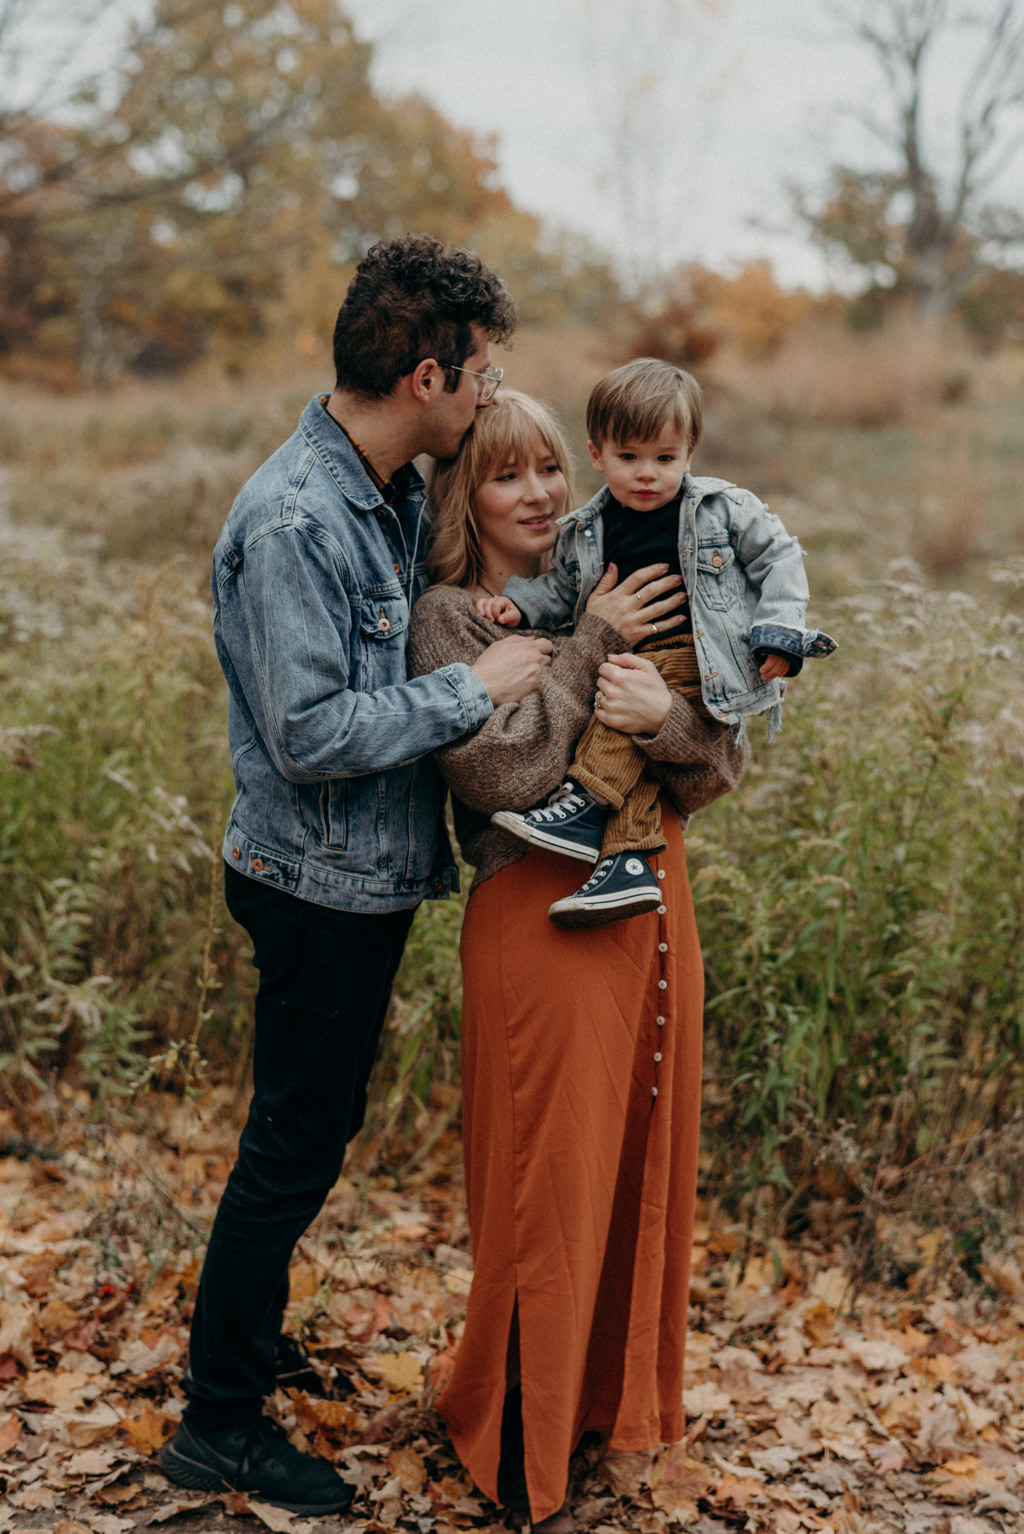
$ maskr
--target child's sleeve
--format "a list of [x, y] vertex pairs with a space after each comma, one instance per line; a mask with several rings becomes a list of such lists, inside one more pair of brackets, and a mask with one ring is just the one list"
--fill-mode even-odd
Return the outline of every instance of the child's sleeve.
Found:
[[561, 533], [553, 551], [551, 567], [547, 572], [533, 578], [514, 576], [506, 583], [502, 593], [513, 601], [523, 615], [523, 626], [527, 628], [556, 629], [571, 625], [579, 593], [579, 583], [565, 556], [566, 539]]
[[748, 582], [758, 595], [751, 626], [750, 643], [752, 652], [782, 654], [793, 661], [790, 674], [796, 674], [805, 658], [830, 655], [837, 648], [835, 640], [820, 630], [807, 628], [805, 621], [809, 592], [804, 566], [804, 552], [797, 539], [787, 532], [780, 519], [748, 490], [727, 495], [731, 539], [737, 560], [741, 563]]

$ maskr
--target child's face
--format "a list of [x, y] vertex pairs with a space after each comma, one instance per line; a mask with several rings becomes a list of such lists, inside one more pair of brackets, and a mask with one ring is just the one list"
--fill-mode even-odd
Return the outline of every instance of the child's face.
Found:
[[588, 449], [594, 466], [605, 475], [612, 494], [619, 503], [632, 510], [645, 511], [661, 508], [677, 495], [692, 457], [685, 436], [672, 425], [661, 431], [657, 438], [643, 442], [635, 440], [617, 441], [609, 439], [600, 448], [588, 441]]

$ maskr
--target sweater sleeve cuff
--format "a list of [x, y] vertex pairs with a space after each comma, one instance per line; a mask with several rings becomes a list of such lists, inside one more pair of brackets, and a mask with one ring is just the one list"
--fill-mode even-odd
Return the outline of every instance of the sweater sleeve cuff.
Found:
[[669, 714], [660, 730], [654, 735], [640, 735], [632, 737], [641, 750], [653, 760], [672, 762], [700, 759], [702, 748], [707, 749], [708, 723], [680, 693], [673, 693]]
[[574, 630], [574, 636], [583, 639], [595, 648], [603, 651], [604, 655], [611, 653], [620, 654], [628, 651], [632, 648], [619, 632], [597, 615], [584, 612]]

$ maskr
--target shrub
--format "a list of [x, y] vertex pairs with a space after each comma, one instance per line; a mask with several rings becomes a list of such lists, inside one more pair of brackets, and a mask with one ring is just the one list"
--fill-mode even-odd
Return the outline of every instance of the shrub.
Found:
[[[1016, 363], [978, 430], [968, 405], [959, 436], [943, 420], [929, 433], [789, 431], [780, 453], [806, 501], [784, 505], [785, 520], [818, 551], [813, 585], [842, 648], [793, 684], [783, 732], [769, 749], [755, 722], [753, 763], [740, 789], [694, 820], [688, 839], [709, 983], [705, 1138], [710, 1192], [775, 1224], [813, 1218], [815, 1201], [842, 1195], [869, 1247], [894, 1202], [912, 1203], [934, 1223], [960, 1227], [971, 1252], [1021, 1204], [1021, 1035], [1024, 1019], [1024, 688], [1019, 675], [1023, 565], [1012, 557], [970, 596], [932, 589], [914, 565], [881, 563], [913, 542], [931, 570], [949, 574], [968, 531], [973, 564], [957, 577], [975, 581], [982, 551], [1014, 547], [1021, 444]], [[99, 1107], [151, 1076], [188, 1086], [205, 1054], [243, 1079], [254, 980], [247, 941], [223, 913], [219, 843], [232, 790], [224, 727], [224, 691], [209, 632], [208, 547], [231, 490], [293, 424], [302, 392], [287, 384], [247, 412], [211, 384], [187, 407], [162, 388], [143, 391], [99, 416], [93, 403], [10, 397], [0, 437], [19, 523], [0, 522], [0, 1039], [0, 1079], [9, 1098], [24, 1106], [56, 1076], [83, 1082]], [[362, 1156], [407, 1170], [458, 1120], [459, 900], [420, 910], [397, 987]], [[607, 365], [578, 334], [554, 353], [577, 390]], [[543, 381], [546, 361], [534, 336], [515, 363]], [[200, 510], [189, 512], [197, 471], [206, 475]]]
[[147, 1049], [190, 1031], [208, 962], [207, 888], [227, 785], [221, 738], [222, 691], [205, 609], [185, 560], [152, 570], [107, 567], [102, 582], [92, 560], [67, 554], [53, 535], [23, 532], [10, 535], [0, 576], [0, 774], [4, 811], [0, 827], [0, 867], [6, 890], [0, 925], [0, 1071], [20, 1094], [39, 1087], [50, 1073], [73, 1070], [101, 1099], [128, 1086]]
[[937, 593], [905, 562], [882, 587], [840, 606], [834, 617], [843, 648], [793, 687], [784, 731], [770, 749], [760, 746], [743, 786], [696, 824], [691, 846], [709, 982], [709, 1140], [716, 1182], [734, 1199], [774, 1185], [773, 1209], [795, 1211], [830, 1182], [821, 1169], [831, 1159], [850, 1199], [899, 1185], [914, 1167], [943, 1191], [933, 1217], [1000, 1203], [1000, 1178], [1021, 1176], [1020, 1157], [980, 1163], [953, 1193], [936, 1172], [983, 1128], [998, 1135], [1024, 1107], [1021, 1048], [1024, 1006], [1024, 693], [1016, 663], [1024, 624], [1017, 612], [992, 610], [962, 594]]

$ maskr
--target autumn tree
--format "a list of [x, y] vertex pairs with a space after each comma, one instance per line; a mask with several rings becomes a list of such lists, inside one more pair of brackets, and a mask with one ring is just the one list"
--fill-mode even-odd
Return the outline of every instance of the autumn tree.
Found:
[[878, 89], [865, 93], [871, 106], [853, 113], [879, 151], [879, 164], [862, 168], [845, 163], [833, 166], [822, 198], [797, 192], [797, 208], [818, 245], [867, 274], [874, 284], [909, 295], [919, 314], [938, 317], [957, 303], [986, 268], [998, 267], [1024, 245], [1024, 222], [1019, 211], [998, 202], [999, 182], [1024, 147], [1024, 6], [1020, 0], [990, 0], [986, 7], [960, 0], [851, 0], [831, 8], [873, 68]]
[[[582, 264], [546, 244], [538, 220], [514, 207], [499, 180], [493, 143], [453, 126], [422, 97], [382, 100], [369, 84], [370, 46], [358, 40], [339, 0], [155, 0], [128, 33], [112, 74], [83, 83], [54, 121], [22, 113], [0, 155], [0, 233], [5, 206], [20, 232], [0, 253], [0, 346], [28, 345], [73, 357], [86, 382], [105, 383], [125, 368], [176, 367], [215, 349], [237, 361], [275, 325], [322, 325], [352, 266], [374, 239], [418, 228], [477, 247], [501, 266], [503, 247], [514, 250], [527, 314], [561, 285], [563, 304], [580, 293]], [[593, 293], [600, 263], [592, 260], [587, 275]]]

